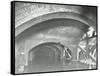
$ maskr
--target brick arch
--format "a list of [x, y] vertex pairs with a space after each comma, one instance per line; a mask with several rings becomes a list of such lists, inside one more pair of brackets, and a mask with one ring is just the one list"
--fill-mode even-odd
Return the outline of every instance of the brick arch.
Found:
[[[41, 50], [37, 50], [38, 48], [45, 47], [51, 48], [55, 54], [55, 58], [59, 57], [60, 55], [60, 59], [63, 53], [63, 51], [65, 46], [62, 44], [58, 42], [45, 42], [43, 43], [42, 43], [30, 49], [30, 51], [28, 53], [28, 62], [32, 61], [32, 59], [33, 59], [35, 55], [34, 56], [35, 52], [36, 52]], [[72, 50], [69, 50], [69, 52], [72, 56]], [[69, 49], [71, 48], [67, 47], [65, 47]]]
[[42, 47], [46, 47], [46, 46], [53, 49], [57, 49], [52, 51], [56, 52], [61, 53], [61, 49], [63, 49], [61, 46], [61, 44], [56, 42], [45, 42], [41, 43], [34, 47], [29, 50], [28, 55], [30, 58], [31, 53], [35, 52], [34, 53], [38, 50], [35, 49]]
[[56, 48], [59, 49], [57, 46], [61, 46], [63, 44], [61, 44], [58, 42], [59, 43], [55, 42], [45, 42], [41, 43], [33, 48], [31, 50], [40, 46], [45, 46], [46, 45], [55, 47], [52, 45], [57, 45]]
[[39, 16], [30, 20], [31, 21], [28, 21], [21, 25], [17, 27], [16, 26], [15, 36], [17, 36], [27, 29], [31, 27], [36, 25], [37, 24], [47, 20], [55, 19], [60, 18], [64, 18], [69, 19], [76, 20], [89, 26], [92, 26], [96, 31], [96, 24], [88, 18], [80, 14], [75, 13], [71, 12], [53, 12], [55, 13], [44, 14], [46, 15]]

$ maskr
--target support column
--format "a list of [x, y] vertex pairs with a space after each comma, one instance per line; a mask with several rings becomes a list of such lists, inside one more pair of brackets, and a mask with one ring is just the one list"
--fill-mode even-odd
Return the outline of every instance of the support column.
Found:
[[78, 57], [77, 52], [78, 52], [77, 49], [77, 44], [76, 46], [72, 48], [72, 61], [77, 61], [78, 60], [77, 55]]

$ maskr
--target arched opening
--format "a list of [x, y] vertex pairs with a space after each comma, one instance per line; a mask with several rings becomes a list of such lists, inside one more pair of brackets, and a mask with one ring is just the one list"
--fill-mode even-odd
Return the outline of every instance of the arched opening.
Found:
[[[66, 50], [65, 52], [67, 53], [64, 53], [64, 45], [63, 45], [59, 43], [51, 42], [46, 42], [48, 43], [44, 43], [37, 46], [33, 48], [29, 51], [28, 63], [28, 67], [27, 65], [26, 70], [28, 70], [28, 72], [32, 72], [37, 71], [35, 72], [42, 71], [42, 72], [45, 71], [50, 70], [48, 71], [52, 70], [50, 71], [57, 70], [62, 70], [63, 69], [62, 66], [63, 66], [62, 61], [65, 62], [67, 63], [65, 64], [69, 64], [70, 60], [71, 62], [71, 57], [69, 57], [73, 54], [72, 53], [70, 50]], [[62, 60], [62, 58], [64, 58], [65, 56], [65, 60]], [[63, 55], [64, 54], [66, 55]]]

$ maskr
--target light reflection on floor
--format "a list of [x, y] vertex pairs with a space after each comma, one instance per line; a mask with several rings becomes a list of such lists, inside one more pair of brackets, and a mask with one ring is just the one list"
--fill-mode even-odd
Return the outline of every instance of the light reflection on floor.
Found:
[[[96, 66], [90, 66], [90, 65], [79, 62], [75, 61], [72, 61], [68, 62], [67, 64], [67, 61], [65, 65], [62, 65], [64, 66], [57, 64], [59, 65], [46, 66], [45, 65], [39, 66], [38, 65], [28, 66], [27, 70], [25, 72], [31, 73], [32, 72], [44, 72], [57, 71], [64, 71], [75, 70], [79, 70], [90, 69], [93, 68], [91, 69], [96, 69]], [[90, 67], [91, 67], [92, 68], [90, 68]]]

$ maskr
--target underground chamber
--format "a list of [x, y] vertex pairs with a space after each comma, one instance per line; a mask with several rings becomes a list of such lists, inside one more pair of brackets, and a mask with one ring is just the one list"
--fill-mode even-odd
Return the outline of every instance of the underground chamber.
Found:
[[[19, 46], [15, 46], [19, 48], [18, 50], [20, 50], [19, 54], [20, 60], [17, 61], [17, 62], [21, 60], [21, 65], [20, 62], [17, 66], [18, 69], [20, 70], [22, 66], [24, 68], [24, 72], [38, 72], [53, 71], [57, 71], [64, 70], [62, 71], [69, 70], [76, 70], [83, 69], [96, 68], [96, 50], [97, 41], [96, 43], [97, 35], [97, 34], [94, 28], [76, 20], [61, 18], [57, 19], [53, 19], [45, 21], [44, 21], [33, 26], [24, 31], [16, 37], [16, 45], [21, 45]], [[23, 62], [24, 66], [22, 64]]]
[[97, 23], [97, 8], [93, 6], [89, 7], [90, 6], [81, 6], [63, 5], [59, 6], [61, 5], [34, 4], [33, 2], [33, 4], [27, 3], [29, 4], [16, 3], [15, 12], [16, 10], [15, 17], [15, 69], [16, 67], [15, 72], [18, 73], [28, 73], [45, 72], [64, 71], [78, 70], [97, 69]]

